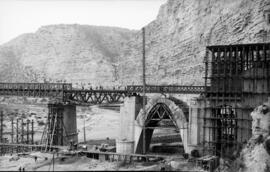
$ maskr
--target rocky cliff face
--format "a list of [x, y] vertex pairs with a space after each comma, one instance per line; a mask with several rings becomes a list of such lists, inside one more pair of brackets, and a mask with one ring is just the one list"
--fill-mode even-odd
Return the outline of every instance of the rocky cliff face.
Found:
[[[270, 7], [270, 1], [266, 0], [205, 0], [201, 1], [195, 0], [170, 0], [161, 7], [157, 19], [152, 22], [145, 27], [146, 33], [146, 39], [147, 83], [152, 84], [178, 84], [199, 85], [203, 84], [204, 68], [203, 60], [205, 55], [205, 50], [207, 45], [246, 43], [253, 43], [270, 41], [269, 32], [270, 25], [266, 21], [266, 12]], [[122, 57], [122, 66], [123, 71], [120, 76], [125, 83], [132, 83], [134, 80], [141, 84], [141, 72], [136, 73], [132, 71], [141, 71], [141, 41], [142, 43], [141, 33], [137, 33], [128, 44], [131, 50], [130, 54], [124, 54]]]
[[[43, 81], [43, 78], [49, 78], [53, 80], [63, 80], [74, 83], [80, 82], [89, 83], [93, 85], [128, 84], [141, 84], [141, 75], [142, 67], [141, 63], [142, 55], [142, 40], [141, 31], [132, 31], [118, 28], [72, 25], [53, 25], [40, 28], [36, 33], [23, 35], [0, 47], [0, 81]], [[206, 45], [223, 44], [248, 43], [265, 42], [270, 41], [270, 36], [269, 32], [270, 24], [267, 24], [267, 12], [270, 8], [270, 0], [206, 0], [202, 1], [194, 0], [168, 0], [167, 4], [162, 5], [156, 20], [145, 26], [146, 32], [146, 62], [147, 84], [174, 84], [203, 85], [204, 67], [203, 61], [205, 54], [205, 49]]]
[[220, 166], [216, 171], [227, 172], [269, 172], [270, 170], [270, 101], [269, 101], [255, 108], [251, 114], [252, 120], [252, 135], [250, 139], [241, 151], [235, 154], [235, 153], [231, 156], [236, 156], [232, 159], [221, 159]]

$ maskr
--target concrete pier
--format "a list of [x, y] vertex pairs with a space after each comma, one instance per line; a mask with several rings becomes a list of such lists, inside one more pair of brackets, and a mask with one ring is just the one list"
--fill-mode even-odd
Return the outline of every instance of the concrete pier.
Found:
[[205, 102], [197, 100], [197, 98], [195, 98], [190, 101], [189, 114], [188, 134], [188, 148], [187, 152], [191, 153], [190, 152], [195, 149], [202, 153], [202, 149], [203, 147], [199, 145], [202, 145], [204, 134], [202, 129], [203, 127], [203, 116], [205, 109]]
[[63, 121], [64, 127], [65, 128], [64, 135], [66, 134], [66, 139], [64, 139], [64, 145], [68, 145], [70, 140], [73, 140], [74, 142], [78, 142], [77, 122], [76, 113], [76, 105], [64, 105], [63, 117]]
[[135, 131], [134, 133], [135, 127], [135, 120], [139, 112], [142, 107], [142, 97], [137, 96], [134, 96], [130, 97], [126, 97], [123, 105], [121, 106], [120, 111], [120, 130], [119, 137], [116, 144], [116, 149], [117, 153], [134, 153], [134, 137]]
[[69, 145], [69, 144], [71, 140], [74, 142], [78, 142], [77, 124], [76, 115], [76, 105], [68, 104], [68, 105], [60, 103], [52, 103], [48, 104], [49, 111], [48, 116], [48, 140], [49, 146], [56, 145]]

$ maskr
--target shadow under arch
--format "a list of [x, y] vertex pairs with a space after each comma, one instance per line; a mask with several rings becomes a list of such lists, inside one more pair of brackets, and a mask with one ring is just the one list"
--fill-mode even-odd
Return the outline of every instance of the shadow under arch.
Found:
[[[157, 125], [160, 125], [160, 123], [164, 123], [164, 121], [169, 120], [176, 128], [179, 132], [180, 136], [182, 140], [185, 152], [186, 152], [187, 148], [187, 141], [188, 121], [186, 117], [186, 116], [181, 108], [177, 105], [178, 103], [172, 100], [172, 99], [160, 97], [157, 97], [150, 99], [145, 108], [145, 114], [147, 115], [144, 115], [143, 109], [141, 109], [135, 121], [135, 132], [134, 147], [135, 153], [143, 153], [143, 143], [145, 143], [146, 153], [149, 149], [149, 148], [154, 129]], [[149, 127], [145, 130], [145, 141], [143, 141], [143, 126]]]

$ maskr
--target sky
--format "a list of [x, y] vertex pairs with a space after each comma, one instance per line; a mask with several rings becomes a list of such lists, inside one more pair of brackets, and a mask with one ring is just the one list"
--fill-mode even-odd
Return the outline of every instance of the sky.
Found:
[[167, 0], [0, 0], [0, 45], [24, 33], [31, 33], [36, 31], [40, 27], [44, 25], [57, 24], [84, 24], [91, 25], [114, 26], [138, 30], [155, 19], [162, 4], [166, 3]]

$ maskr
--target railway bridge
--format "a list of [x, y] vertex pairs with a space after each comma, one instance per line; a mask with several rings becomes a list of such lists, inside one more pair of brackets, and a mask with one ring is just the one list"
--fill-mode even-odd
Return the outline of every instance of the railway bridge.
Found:
[[[142, 108], [142, 100], [143, 86], [139, 85], [126, 86], [124, 89], [101, 89], [104, 87], [99, 87], [99, 89], [77, 89], [72, 87], [72, 84], [68, 83], [0, 83], [0, 96], [16, 96], [39, 97], [47, 97], [51, 100], [48, 106], [48, 118], [45, 136], [42, 140], [47, 147], [52, 147], [54, 145], [67, 145], [71, 139], [77, 142], [76, 106], [106, 105], [111, 104], [124, 104], [121, 108], [121, 118], [122, 122], [120, 122], [121, 133], [126, 133], [128, 126], [124, 124], [132, 125], [133, 120], [137, 118], [141, 119], [145, 116], [141, 110]], [[148, 150], [153, 131], [155, 127], [175, 127], [181, 131], [181, 137], [188, 137], [186, 134], [184, 136], [183, 127], [187, 127], [188, 106], [178, 106], [184, 104], [183, 102], [175, 104], [172, 100], [163, 98], [159, 99], [156, 98], [150, 99], [147, 105], [150, 116], [147, 120], [147, 127], [141, 128], [137, 128], [136, 132], [147, 132], [145, 139], [148, 141], [143, 141], [142, 133], [138, 135], [134, 135], [135, 129], [126, 135], [122, 135], [117, 145], [119, 153], [143, 153]], [[205, 90], [204, 86], [189, 86], [169, 85], [165, 86], [151, 85], [147, 85], [144, 92], [148, 94], [154, 93], [165, 94], [202, 94]], [[136, 142], [123, 141], [127, 135], [127, 137], [139, 137], [141, 134], [141, 138], [132, 138], [137, 139]], [[139, 122], [140, 125], [145, 125], [144, 122]], [[154, 99], [157, 104], [152, 104]], [[179, 109], [176, 111], [176, 105]], [[184, 112], [186, 116], [182, 116]], [[146, 145], [144, 149], [142, 148]]]
[[[48, 97], [58, 101], [66, 104], [87, 105], [118, 103], [123, 103], [125, 97], [143, 93], [143, 86], [139, 85], [126, 86], [124, 89], [114, 89], [116, 88], [108, 89], [103, 89], [103, 86], [96, 89], [88, 88], [90, 89], [81, 89], [73, 88], [71, 83], [0, 83], [0, 96], [16, 96], [39, 97]], [[169, 85], [165, 86], [155, 85], [147, 85], [145, 91], [147, 93], [173, 94], [199, 94], [205, 91], [204, 86], [189, 86]]]

